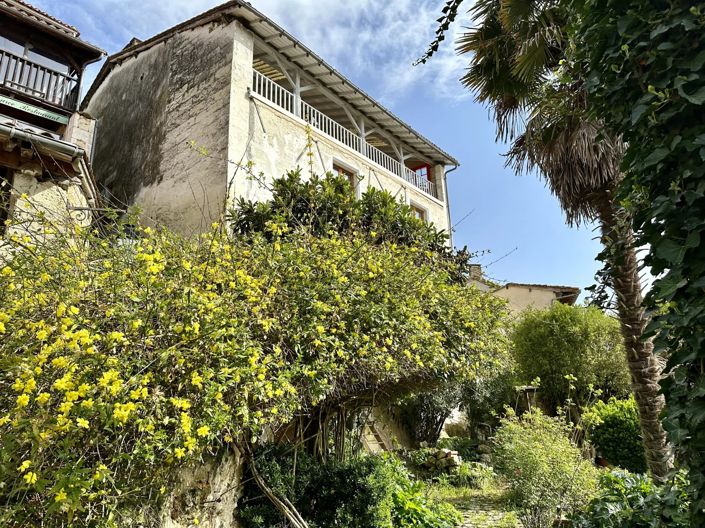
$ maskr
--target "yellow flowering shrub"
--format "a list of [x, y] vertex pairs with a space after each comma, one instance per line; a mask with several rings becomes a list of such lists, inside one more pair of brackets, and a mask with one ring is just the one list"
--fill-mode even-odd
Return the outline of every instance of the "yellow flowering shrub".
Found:
[[255, 440], [327, 400], [338, 401], [377, 389], [409, 386], [451, 376], [473, 376], [495, 349], [502, 346], [503, 303], [474, 289], [450, 283], [448, 270], [430, 264], [421, 250], [388, 243], [374, 244], [362, 235], [315, 237], [304, 232], [233, 239], [216, 225], [210, 232], [189, 241], [163, 230], [139, 229], [137, 238], [129, 239], [122, 233], [77, 232], [72, 239], [57, 237], [38, 245], [16, 240], [14, 258], [0, 267], [0, 526], [115, 526], [119, 509], [149, 503], [156, 505], [181, 466], [197, 461], [245, 438]]

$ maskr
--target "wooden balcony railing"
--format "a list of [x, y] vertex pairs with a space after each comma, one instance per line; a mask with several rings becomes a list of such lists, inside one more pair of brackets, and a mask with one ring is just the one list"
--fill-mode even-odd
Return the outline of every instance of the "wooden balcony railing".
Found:
[[75, 110], [78, 100], [79, 77], [61, 73], [40, 65], [4, 50], [0, 50], [0, 84], [9, 88], [68, 110]]
[[400, 177], [433, 197], [438, 198], [435, 183], [430, 181], [425, 177], [419, 175], [392, 157], [375, 147], [364, 142], [362, 138], [307, 103], [300, 100], [300, 109], [296, 112], [294, 95], [283, 87], [257, 71], [253, 69], [253, 91], [288, 112], [297, 115], [317, 129], [363, 155], [386, 170]]

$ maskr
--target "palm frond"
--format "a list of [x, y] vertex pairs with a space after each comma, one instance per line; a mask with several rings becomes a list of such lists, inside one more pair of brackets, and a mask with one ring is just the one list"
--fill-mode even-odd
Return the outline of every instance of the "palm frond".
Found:
[[548, 89], [537, 103], [527, 121], [525, 131], [516, 138], [507, 154], [506, 164], [519, 172], [537, 171], [545, 180], [552, 193], [558, 198], [569, 224], [576, 225], [594, 220], [597, 215], [595, 197], [606, 191], [611, 191], [620, 180], [621, 174], [619, 169], [624, 150], [621, 138], [606, 134], [601, 123], [589, 119], [585, 113], [584, 94], [580, 91], [563, 87]]

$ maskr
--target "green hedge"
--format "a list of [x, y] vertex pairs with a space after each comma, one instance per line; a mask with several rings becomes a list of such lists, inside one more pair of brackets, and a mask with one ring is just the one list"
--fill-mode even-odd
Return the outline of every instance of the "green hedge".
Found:
[[599, 455], [603, 457], [611, 464], [636, 473], [646, 473], [647, 465], [641, 437], [641, 433], [636, 403], [633, 397], [624, 400], [613, 398], [606, 403], [601, 401], [596, 402], [583, 416], [589, 440], [595, 447]]

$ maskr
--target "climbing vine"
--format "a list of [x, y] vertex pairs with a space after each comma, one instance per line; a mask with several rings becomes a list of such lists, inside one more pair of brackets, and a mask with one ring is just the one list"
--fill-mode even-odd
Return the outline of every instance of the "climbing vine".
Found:
[[664, 423], [677, 450], [677, 456], [689, 469], [693, 499], [692, 508], [694, 526], [705, 524], [705, 332], [705, 240], [705, 85], [705, 3], [681, 0], [659, 1], [584, 0], [571, 2], [577, 11], [573, 17], [575, 48], [587, 75], [587, 88], [600, 118], [622, 136], [629, 145], [624, 164], [623, 204], [631, 211], [640, 242], [650, 248], [645, 262], [658, 277], [649, 296], [654, 318], [647, 332], [655, 337], [655, 352], [669, 359], [662, 387], [668, 404]]
[[340, 401], [387, 388], [407, 390], [427, 381], [454, 376], [472, 377], [502, 344], [502, 303], [477, 291], [451, 283], [447, 269], [425, 256], [423, 248], [371, 241], [369, 236], [355, 232], [317, 237], [302, 228], [293, 233], [286, 224], [271, 221], [264, 232], [236, 238], [219, 225], [196, 239], [184, 239], [161, 229], [139, 228], [135, 239], [119, 228], [103, 233], [77, 230], [69, 237], [55, 235], [42, 243], [24, 236], [8, 242], [14, 258], [0, 266], [0, 522], [4, 526], [115, 526], [126, 510], [158, 505], [170, 490], [179, 469], [235, 445], [257, 443], [266, 431], [276, 430], [327, 401]]

